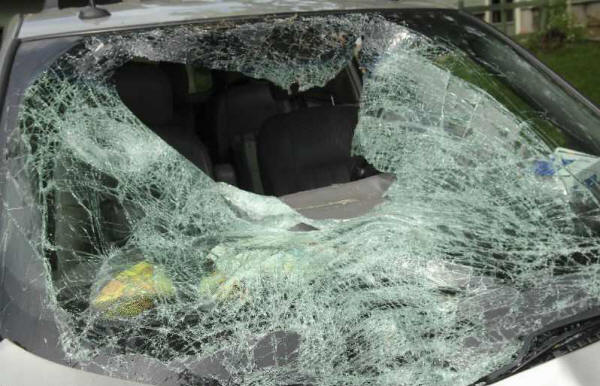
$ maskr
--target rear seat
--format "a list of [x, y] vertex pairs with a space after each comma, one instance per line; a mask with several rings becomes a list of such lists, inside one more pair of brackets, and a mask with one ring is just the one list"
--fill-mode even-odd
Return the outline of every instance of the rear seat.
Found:
[[231, 87], [219, 94], [216, 99], [215, 113], [214, 134], [217, 141], [219, 161], [228, 159], [230, 150], [235, 144], [236, 137], [240, 138], [247, 134], [257, 132], [268, 118], [281, 113], [287, 112], [285, 105], [274, 99], [268, 82], [251, 82]]
[[257, 151], [261, 177], [265, 194], [279, 196], [322, 187], [338, 183], [351, 182], [353, 162], [351, 155], [351, 147], [354, 131], [358, 118], [358, 108], [351, 106], [329, 106], [304, 109], [287, 114], [283, 114], [272, 117], [264, 124], [257, 138]]
[[[349, 66], [323, 87], [318, 87], [302, 92], [289, 93], [265, 81], [247, 80], [242, 77], [229, 77], [229, 73], [221, 74], [224, 90], [217, 95], [213, 110], [213, 116], [214, 158], [221, 162], [234, 162], [238, 187], [259, 194], [274, 194], [295, 191], [299, 188], [309, 188], [323, 186], [332, 182], [347, 181], [349, 172], [347, 165], [349, 156], [349, 144], [342, 161], [338, 155], [333, 154], [334, 160], [321, 158], [324, 167], [314, 168], [312, 163], [308, 170], [300, 169], [295, 170], [296, 176], [299, 180], [313, 180], [305, 184], [301, 183], [296, 187], [291, 186], [281, 190], [276, 181], [278, 177], [268, 178], [271, 170], [264, 160], [265, 154], [259, 154], [259, 140], [265, 143], [271, 141], [268, 129], [263, 128], [269, 120], [309, 108], [313, 112], [308, 114], [319, 114], [321, 106], [330, 107], [337, 104], [356, 104], [360, 96], [360, 79], [358, 75], [354, 81], [350, 80], [355, 71], [354, 66]], [[340, 129], [346, 131], [348, 144], [351, 140], [355, 121], [348, 124], [343, 118], [340, 122], [347, 127]], [[282, 135], [281, 140], [287, 135], [293, 135], [293, 128]], [[256, 138], [262, 129], [263, 134], [262, 138]], [[264, 182], [265, 176], [260, 176], [264, 170], [267, 174]], [[304, 143], [300, 141], [296, 144], [301, 147]], [[327, 128], [329, 123], [324, 123], [323, 128]], [[300, 112], [296, 117], [306, 115]], [[336, 162], [340, 164], [336, 167], [332, 164]], [[307, 132], [302, 136], [313, 135]], [[278, 142], [277, 138], [273, 137], [273, 141]], [[271, 158], [267, 153], [266, 160]], [[339, 120], [335, 116], [332, 121]], [[330, 111], [344, 111], [334, 109]]]
[[245, 83], [230, 85], [217, 96], [214, 108], [214, 121], [213, 128], [216, 147], [216, 158], [221, 162], [233, 162], [235, 166], [237, 183], [240, 188], [257, 193], [263, 193], [260, 178], [257, 174], [258, 168], [256, 157], [256, 147], [255, 136], [266, 120], [275, 115], [288, 112], [292, 109], [289, 99], [286, 93], [283, 98], [276, 98], [269, 83], [262, 81], [250, 81]]
[[[170, 145], [208, 175], [212, 176], [212, 163], [207, 149], [195, 131], [193, 110], [176, 96], [185, 91], [179, 90], [176, 94], [169, 76], [158, 65], [152, 64], [130, 62], [122, 67], [115, 73], [114, 78], [119, 95], [127, 107], [145, 124]], [[175, 109], [176, 99], [179, 99], [177, 105], [177, 110]], [[183, 85], [188, 85], [184, 82], [179, 83]]]

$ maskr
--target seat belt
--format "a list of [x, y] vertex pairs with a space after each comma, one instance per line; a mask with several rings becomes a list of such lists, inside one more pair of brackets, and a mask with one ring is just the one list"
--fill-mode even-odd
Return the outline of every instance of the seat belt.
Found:
[[262, 182], [258, 160], [257, 149], [256, 137], [253, 133], [249, 133], [244, 135], [243, 139], [242, 148], [243, 157], [248, 168], [250, 175], [250, 180], [252, 187], [252, 191], [258, 194], [264, 194], [264, 188]]

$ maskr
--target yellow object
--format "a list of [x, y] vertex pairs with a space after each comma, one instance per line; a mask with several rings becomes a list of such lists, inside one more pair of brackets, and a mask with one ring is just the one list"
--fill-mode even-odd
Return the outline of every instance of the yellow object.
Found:
[[279, 252], [265, 256], [261, 251], [257, 252], [254, 248], [249, 248], [239, 251], [235, 248], [230, 248], [224, 243], [213, 248], [210, 257], [216, 269], [210, 274], [201, 279], [197, 289], [201, 297], [210, 297], [218, 301], [228, 301], [237, 300], [245, 302], [251, 300], [251, 290], [248, 283], [283, 275], [288, 276], [310, 273], [309, 264], [305, 264], [308, 259], [300, 259], [291, 253]]
[[227, 300], [232, 299], [235, 297], [244, 298], [245, 291], [242, 283], [235, 278], [228, 279], [222, 272], [213, 272], [212, 274], [203, 278], [200, 283], [199, 287], [199, 291], [202, 296], [213, 296], [218, 300]]
[[142, 312], [155, 306], [154, 299], [161, 297], [170, 297], [174, 295], [174, 288], [170, 279], [159, 269], [147, 262], [141, 262], [128, 269], [119, 273], [103, 287], [91, 302], [91, 306], [95, 309], [104, 312], [107, 317], [130, 317], [138, 315]]

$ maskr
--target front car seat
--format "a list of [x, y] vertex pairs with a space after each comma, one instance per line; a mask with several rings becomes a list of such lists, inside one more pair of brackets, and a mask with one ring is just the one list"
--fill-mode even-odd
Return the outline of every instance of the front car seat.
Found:
[[265, 194], [280, 196], [297, 192], [351, 181], [353, 161], [351, 155], [351, 148], [354, 131], [358, 120], [358, 108], [353, 106], [328, 106], [305, 109], [272, 117], [264, 124], [257, 138], [257, 151], [263, 185]]
[[175, 111], [174, 93], [172, 84], [167, 74], [157, 64], [129, 62], [115, 72], [114, 78], [118, 94], [127, 107], [145, 124], [150, 128], [166, 142], [208, 175], [212, 177], [212, 163], [207, 149], [195, 131], [192, 108], [179, 108]]

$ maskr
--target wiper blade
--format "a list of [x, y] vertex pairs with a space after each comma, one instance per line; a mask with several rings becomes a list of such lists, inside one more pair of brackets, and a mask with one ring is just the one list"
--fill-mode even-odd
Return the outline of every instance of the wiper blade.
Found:
[[474, 385], [485, 385], [493, 383], [544, 362], [596, 342], [600, 340], [600, 308], [596, 308], [566, 319], [553, 323], [531, 334], [524, 339], [524, 343], [515, 360], [511, 363], [476, 381]]

